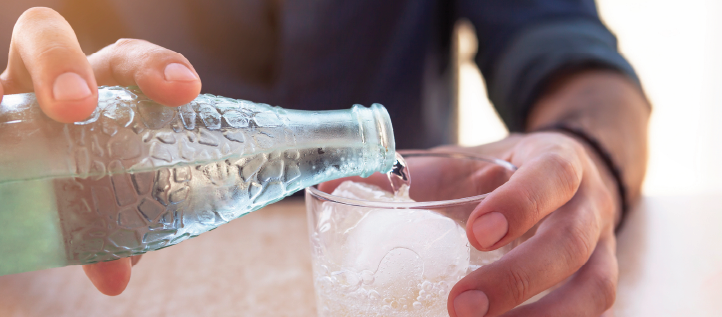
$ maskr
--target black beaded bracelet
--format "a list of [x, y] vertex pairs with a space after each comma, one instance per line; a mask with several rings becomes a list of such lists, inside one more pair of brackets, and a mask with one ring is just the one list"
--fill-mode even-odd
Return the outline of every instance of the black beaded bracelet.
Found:
[[626, 187], [622, 179], [621, 172], [617, 165], [613, 161], [611, 156], [598, 141], [583, 130], [563, 124], [557, 124], [555, 125], [536, 130], [536, 132], [549, 131], [561, 131], [577, 137], [582, 140], [594, 150], [611, 173], [616, 183], [621, 203], [621, 213], [619, 223], [615, 229], [618, 233], [628, 212], [628, 207]]

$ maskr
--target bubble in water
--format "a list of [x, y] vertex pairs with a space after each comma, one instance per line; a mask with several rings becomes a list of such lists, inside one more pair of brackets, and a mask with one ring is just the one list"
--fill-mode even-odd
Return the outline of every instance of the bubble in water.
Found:
[[433, 287], [432, 283], [428, 281], [424, 281], [422, 284], [422, 289], [427, 292], [431, 291], [433, 288]]
[[368, 285], [373, 283], [374, 281], [374, 279], [373, 272], [372, 272], [368, 270], [365, 270], [360, 273], [363, 284]]
[[438, 283], [438, 285], [440, 289], [445, 291], [449, 289], [449, 284], [446, 282], [442, 281]]
[[423, 307], [422, 303], [418, 302], [420, 301], [415, 301], [412, 306], [415, 308], [413, 309], [421, 309]]
[[324, 277], [323, 277], [319, 280], [319, 284], [320, 288], [325, 289], [327, 289], [333, 287], [334, 283], [334, 282], [331, 277], [326, 276]]
[[370, 292], [369, 290], [368, 296], [369, 300], [373, 301], [371, 302], [376, 302], [380, 300], [380, 295], [377, 291], [373, 290], [371, 290]]
[[343, 270], [341, 271], [333, 272], [331, 275], [335, 278], [338, 283], [343, 287], [345, 291], [350, 292], [356, 291], [360, 286], [361, 279], [357, 275], [357, 274], [351, 271], [347, 270]]
[[359, 288], [359, 289], [351, 294], [354, 299], [358, 301], [361, 301], [367, 298], [367, 292], [365, 289], [361, 288]]

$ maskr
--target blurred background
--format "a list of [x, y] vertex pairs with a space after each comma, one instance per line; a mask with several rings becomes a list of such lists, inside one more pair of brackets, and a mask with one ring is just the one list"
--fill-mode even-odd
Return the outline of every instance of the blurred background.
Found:
[[[653, 107], [650, 129], [649, 164], [644, 189], [646, 195], [722, 194], [722, 95], [719, 90], [722, 86], [722, 20], [719, 16], [722, 11], [722, 0], [688, 0], [683, 2], [667, 0], [597, 0], [600, 15], [609, 28], [617, 35], [620, 49], [636, 69]], [[476, 145], [501, 139], [508, 133], [488, 101], [483, 81], [473, 59], [477, 47], [473, 27], [463, 22], [458, 28], [459, 70], [459, 142], [463, 145]]]
[[[722, 118], [722, 94], [716, 92], [722, 85], [722, 19], [718, 18], [722, 10], [722, 0], [687, 0], [683, 2], [668, 0], [596, 0], [602, 18], [610, 29], [617, 35], [620, 49], [636, 69], [653, 107], [650, 129], [650, 157], [644, 191], [646, 195], [722, 194], [722, 125], [716, 122]], [[459, 144], [476, 145], [501, 139], [508, 133], [488, 101], [482, 77], [472, 59], [477, 47], [472, 25], [460, 22], [457, 32], [458, 49], [457, 68]], [[0, 29], [10, 30], [17, 17], [30, 3], [8, 3], [2, 6], [17, 9], [0, 11], [0, 25]], [[93, 7], [94, 1], [73, 1], [89, 12], [103, 11]], [[31, 4], [58, 7], [58, 0], [36, 0]], [[0, 34], [0, 43], [9, 43], [10, 31]], [[111, 32], [106, 42], [110, 43], [124, 34]], [[68, 19], [75, 22], [79, 17], [70, 15]], [[95, 51], [101, 47], [90, 47], [87, 51]], [[79, 9], [68, 12], [87, 12]], [[97, 15], [96, 19], [108, 19]]]

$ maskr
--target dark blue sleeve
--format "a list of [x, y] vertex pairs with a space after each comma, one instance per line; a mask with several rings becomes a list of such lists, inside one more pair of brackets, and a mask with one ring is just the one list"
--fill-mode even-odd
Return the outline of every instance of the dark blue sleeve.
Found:
[[479, 43], [479, 51], [475, 59], [486, 81], [489, 97], [510, 131], [524, 131], [525, 119], [530, 107], [544, 85], [544, 81], [557, 71], [564, 68], [586, 65], [615, 69], [627, 75], [639, 85], [639, 81], [632, 67], [618, 51], [616, 38], [600, 21], [594, 0], [460, 0], [458, 13], [470, 20], [475, 26]]

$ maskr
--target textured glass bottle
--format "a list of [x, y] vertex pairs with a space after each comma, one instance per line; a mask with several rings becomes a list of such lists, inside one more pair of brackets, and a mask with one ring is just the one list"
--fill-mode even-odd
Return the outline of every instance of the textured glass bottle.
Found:
[[61, 125], [42, 114], [33, 94], [4, 96], [0, 109], [0, 275], [74, 264], [87, 264], [140, 254], [172, 245], [205, 232], [311, 185], [337, 178], [354, 175], [367, 176], [376, 171], [389, 171], [394, 161], [395, 147], [389, 116], [382, 106], [375, 104], [370, 108], [355, 106], [349, 110], [321, 111], [300, 111], [203, 94], [189, 104], [176, 108], [165, 107], [150, 100], [136, 88], [100, 87], [98, 108], [88, 121]]

